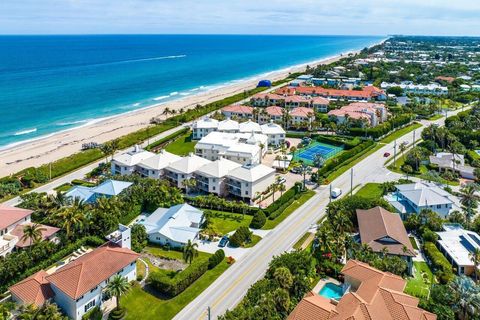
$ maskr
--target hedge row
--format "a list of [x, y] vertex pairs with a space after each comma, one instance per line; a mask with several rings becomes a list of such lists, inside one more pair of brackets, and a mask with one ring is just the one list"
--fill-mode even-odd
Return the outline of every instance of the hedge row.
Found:
[[209, 259], [205, 258], [197, 258], [184, 270], [172, 277], [164, 273], [157, 271], [151, 272], [147, 280], [150, 285], [157, 291], [162, 294], [164, 294], [171, 298], [176, 296], [185, 290], [208, 270], [209, 266]]
[[350, 138], [335, 136], [318, 135], [314, 137], [316, 141], [325, 143], [337, 146], [342, 146], [347, 150], [352, 148], [360, 144], [361, 140], [357, 137], [352, 139]]
[[298, 192], [298, 188], [294, 186], [285, 192], [284, 192], [282, 196], [280, 197], [266, 208], [263, 211], [268, 218], [271, 214], [275, 212], [286, 203], [288, 203]]
[[434, 243], [430, 242], [425, 242], [423, 248], [426, 255], [429, 259], [436, 274], [442, 283], [447, 283], [451, 281], [454, 277], [453, 271], [452, 270], [452, 266], [443, 254], [437, 248]]
[[356, 136], [365, 136], [365, 134], [376, 139], [388, 133], [394, 129], [411, 122], [413, 115], [411, 114], [404, 114], [396, 116], [392, 119], [384, 122], [383, 123], [371, 128], [350, 128], [349, 131], [351, 135]]
[[322, 168], [318, 170], [318, 176], [324, 179], [334, 170], [341, 166], [346, 164], [347, 161], [353, 161], [355, 156], [359, 155], [363, 151], [375, 145], [375, 142], [371, 140], [367, 140], [353, 148], [342, 153], [338, 156], [334, 158], [327, 160]]
[[187, 128], [186, 127], [169, 135], [150, 144], [144, 149], [149, 150], [151, 150], [159, 146], [161, 146], [183, 134], [190, 130]]
[[284, 203], [279, 207], [278, 207], [276, 211], [272, 212], [269, 216], [269, 220], [274, 220], [279, 216], [285, 211], [287, 207], [289, 207], [292, 203], [300, 198], [302, 194], [301, 195], [301, 192], [297, 193], [286, 202]]
[[244, 226], [240, 226], [230, 238], [229, 240], [229, 244], [233, 247], [239, 247], [245, 244], [250, 241], [253, 233], [250, 231], [248, 227]]
[[212, 269], [220, 263], [222, 262], [225, 257], [225, 254], [223, 250], [222, 249], [218, 249], [213, 255], [209, 257], [208, 269]]

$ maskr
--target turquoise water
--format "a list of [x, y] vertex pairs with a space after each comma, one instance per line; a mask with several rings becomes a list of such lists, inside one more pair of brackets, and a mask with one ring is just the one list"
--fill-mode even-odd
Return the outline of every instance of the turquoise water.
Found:
[[98, 119], [169, 101], [243, 80], [262, 74], [268, 80], [268, 72], [336, 55], [343, 52], [364, 48], [380, 41], [382, 37], [350, 36], [273, 36], [187, 35], [104, 35], [100, 36], [0, 36], [0, 147], [89, 123]]
[[305, 148], [298, 151], [295, 155], [295, 160], [302, 160], [305, 164], [313, 165], [316, 154], [321, 154], [325, 160], [327, 160], [333, 157], [344, 149], [341, 147], [331, 145], [314, 141], [309, 145]]
[[343, 292], [342, 287], [330, 282], [327, 282], [322, 288], [319, 293], [320, 295], [325, 297], [331, 299], [339, 300], [343, 295]]

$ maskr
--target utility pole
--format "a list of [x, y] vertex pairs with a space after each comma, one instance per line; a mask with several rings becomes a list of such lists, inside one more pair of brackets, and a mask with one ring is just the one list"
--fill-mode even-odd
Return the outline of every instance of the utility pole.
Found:
[[208, 320], [211, 320], [211, 309], [209, 305], [207, 308], [207, 310]]
[[52, 178], [52, 164], [50, 161], [49, 166], [49, 179], [51, 182]]
[[353, 193], [353, 168], [351, 168], [351, 184], [350, 193], [350, 197], [352, 197]]
[[332, 197], [332, 183], [330, 183], [329, 188], [330, 189], [329, 196], [329, 203], [331, 203]]
[[415, 146], [415, 138], [416, 130], [414, 130], [413, 133], [413, 141], [412, 144], [414, 148]]
[[396, 169], [396, 150], [397, 140], [395, 140], [394, 143], [394, 166]]

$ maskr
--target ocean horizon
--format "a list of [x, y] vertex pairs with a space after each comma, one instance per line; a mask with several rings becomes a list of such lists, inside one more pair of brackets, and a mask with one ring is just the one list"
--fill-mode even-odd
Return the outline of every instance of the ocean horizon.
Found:
[[386, 37], [374, 36], [344, 36], [208, 35], [55, 35], [51, 36], [0, 36], [0, 128], [0, 148], [91, 123], [109, 117], [211, 90], [263, 75], [268, 79], [269, 73], [297, 65], [329, 58], [345, 52], [362, 49], [377, 43]]

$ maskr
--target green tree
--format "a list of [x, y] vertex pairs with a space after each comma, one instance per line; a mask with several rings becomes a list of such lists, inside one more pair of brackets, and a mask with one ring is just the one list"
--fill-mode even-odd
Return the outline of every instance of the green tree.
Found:
[[265, 225], [266, 221], [266, 217], [263, 211], [261, 210], [257, 210], [259, 211], [255, 212], [251, 222], [250, 225], [251, 228], [258, 229], [262, 228]]
[[47, 230], [42, 225], [36, 223], [30, 224], [29, 224], [23, 227], [23, 234], [20, 240], [22, 241], [29, 242], [30, 247], [31, 249], [32, 244], [36, 244], [42, 240], [42, 232]]
[[191, 264], [194, 258], [198, 256], [198, 244], [196, 243], [192, 243], [191, 240], [188, 240], [188, 243], [184, 246], [183, 251], [183, 258], [187, 263]]
[[284, 289], [289, 290], [291, 287], [293, 283], [293, 278], [291, 273], [289, 269], [285, 267], [280, 267], [276, 269], [275, 269], [273, 277], [277, 281], [278, 285]]
[[475, 279], [478, 283], [479, 278], [478, 277], [478, 270], [480, 266], [480, 250], [479, 248], [475, 248], [472, 252], [469, 253], [469, 257], [473, 263], [474, 265]]
[[127, 278], [124, 277], [120, 275], [115, 275], [109, 282], [106, 288], [106, 292], [111, 296], [115, 297], [116, 303], [116, 310], [120, 310], [120, 304], [119, 300], [121, 296], [127, 293], [130, 288], [130, 284], [128, 282]]
[[473, 183], [470, 183], [461, 188], [460, 192], [461, 196], [460, 197], [460, 201], [464, 209], [466, 216], [467, 224], [470, 224], [473, 216], [478, 205], [479, 198], [476, 194], [479, 188], [477, 184]]

